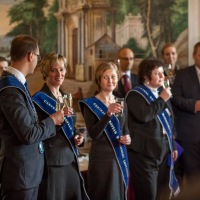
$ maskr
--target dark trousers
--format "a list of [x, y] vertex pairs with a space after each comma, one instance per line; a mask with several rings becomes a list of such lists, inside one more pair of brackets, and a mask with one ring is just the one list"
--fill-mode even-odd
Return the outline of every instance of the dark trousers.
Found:
[[35, 188], [24, 190], [14, 191], [8, 190], [10, 191], [4, 191], [2, 188], [2, 195], [1, 199], [4, 200], [37, 200], [38, 192], [38, 187], [35, 187]]
[[170, 192], [168, 184], [169, 178], [169, 168], [167, 165], [168, 152], [166, 152], [165, 157], [161, 160], [154, 159], [143, 155], [138, 153], [134, 151], [129, 150], [128, 153], [129, 160], [129, 164], [131, 176], [130, 176], [132, 180], [135, 194], [135, 199], [138, 200], [142, 200], [169, 199], [169, 196]]
[[200, 182], [200, 144], [192, 144], [182, 141], [181, 140], [181, 144], [184, 149], [182, 156], [183, 156], [184, 172], [186, 182], [183, 186], [182, 184], [181, 193], [181, 194], [179, 198], [177, 199], [184, 200], [200, 200], [200, 186], [199, 188]]

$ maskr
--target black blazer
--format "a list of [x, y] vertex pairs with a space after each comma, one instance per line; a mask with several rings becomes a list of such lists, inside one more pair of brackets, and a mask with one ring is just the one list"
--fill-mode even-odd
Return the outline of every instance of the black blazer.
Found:
[[[47, 165], [60, 166], [70, 164], [75, 161], [75, 156], [73, 151], [67, 139], [64, 135], [60, 126], [57, 126], [56, 131], [57, 132], [55, 137], [50, 138], [44, 141], [45, 147], [45, 154]], [[35, 104], [36, 109], [40, 120], [42, 120], [49, 116], [48, 115], [47, 113], [46, 113], [37, 106], [37, 104]], [[56, 98], [55, 98], [46, 84], [44, 84], [44, 85], [41, 90], [41, 91], [45, 93], [52, 98], [56, 100]], [[75, 119], [76, 121], [75, 115], [73, 118], [75, 125]], [[64, 94], [61, 90], [62, 95]]]
[[128, 124], [130, 135], [132, 140], [131, 145], [127, 146], [129, 150], [130, 149], [147, 156], [154, 158], [161, 159], [166, 151], [163, 144], [166, 143], [166, 137], [163, 133], [163, 129], [160, 122], [156, 116], [167, 107], [171, 113], [172, 123], [174, 118], [170, 101], [165, 102], [161, 97], [157, 98], [154, 102], [149, 105], [142, 95], [134, 91], [130, 91], [127, 96], [126, 100], [128, 108]]
[[[124, 98], [126, 95], [126, 91], [125, 93], [123, 82], [122, 84], [122, 80], [120, 77], [120, 80], [118, 82], [118, 86], [117, 90], [113, 91], [113, 93], [115, 96]], [[137, 75], [132, 73], [131, 74], [131, 80], [132, 88], [134, 88], [138, 83], [137, 79]]]
[[195, 112], [195, 102], [200, 99], [200, 85], [196, 71], [195, 66], [190, 66], [188, 67], [178, 71], [176, 75], [174, 83], [172, 87], [172, 93], [173, 95], [172, 102], [175, 109], [176, 120], [176, 124], [177, 138], [180, 140], [191, 143], [199, 143], [200, 141], [200, 132], [199, 134], [200, 126], [200, 112]]
[[[32, 110], [29, 105], [24, 93], [20, 90], [14, 87], [4, 89], [0, 93], [0, 160], [1, 165], [2, 163], [1, 172], [1, 180], [2, 188], [6, 190], [17, 190], [33, 188], [39, 185], [41, 181], [43, 172], [44, 164], [44, 155], [41, 151], [41, 145], [40, 141], [44, 140], [55, 135], [55, 126], [53, 120], [49, 117], [39, 123]], [[7, 72], [3, 72], [3, 76], [12, 75]]]

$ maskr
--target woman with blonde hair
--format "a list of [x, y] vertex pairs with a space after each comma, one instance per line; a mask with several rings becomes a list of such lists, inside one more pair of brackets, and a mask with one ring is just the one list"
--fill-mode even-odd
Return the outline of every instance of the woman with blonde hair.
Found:
[[[95, 73], [95, 80], [98, 87], [98, 92], [96, 96], [84, 99], [79, 102], [80, 108], [84, 118], [89, 135], [92, 139], [92, 142], [89, 155], [88, 180], [88, 194], [92, 200], [123, 200], [127, 199], [128, 173], [128, 162], [126, 149], [125, 145], [129, 145], [131, 141], [127, 127], [127, 112], [126, 105], [123, 106], [115, 102], [115, 96], [113, 95], [113, 91], [117, 85], [119, 75], [117, 66], [111, 62], [105, 62], [98, 66]], [[117, 114], [123, 110], [123, 114], [119, 115]]]
[[[51, 138], [44, 141], [45, 147], [46, 168], [44, 172], [45, 176], [40, 186], [38, 199], [45, 200], [85, 200], [89, 199], [85, 190], [84, 182], [78, 167], [77, 150], [76, 145], [81, 145], [84, 139], [82, 135], [74, 135], [74, 125], [77, 117], [73, 113], [73, 108], [65, 105], [62, 109], [64, 110], [65, 120], [61, 127], [57, 127], [56, 136]], [[57, 101], [64, 103], [63, 100], [64, 92], [60, 88], [65, 78], [66, 72], [66, 59], [61, 55], [56, 53], [52, 53], [45, 56], [41, 61], [39, 65], [43, 78], [46, 82], [40, 91], [33, 96], [33, 100], [35, 104], [38, 115], [41, 120], [52, 113], [56, 112], [56, 105]]]

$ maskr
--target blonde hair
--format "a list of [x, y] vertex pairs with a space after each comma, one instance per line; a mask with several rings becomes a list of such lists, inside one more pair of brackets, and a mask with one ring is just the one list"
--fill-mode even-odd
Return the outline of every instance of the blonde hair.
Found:
[[105, 63], [101, 63], [97, 68], [95, 72], [95, 81], [98, 87], [99, 92], [101, 89], [101, 85], [100, 87], [101, 83], [101, 78], [104, 72], [107, 70], [112, 69], [110, 70], [115, 70], [117, 74], [117, 75], [119, 79], [119, 72], [118, 68], [116, 64], [112, 62], [103, 62]]
[[47, 80], [46, 79], [51, 68], [52, 67], [57, 64], [61, 64], [59, 63], [62, 62], [64, 63], [65, 70], [67, 67], [67, 61], [65, 57], [59, 54], [55, 53], [51, 53], [42, 58], [42, 60], [38, 63], [38, 67], [39, 67], [43, 77], [43, 80]]

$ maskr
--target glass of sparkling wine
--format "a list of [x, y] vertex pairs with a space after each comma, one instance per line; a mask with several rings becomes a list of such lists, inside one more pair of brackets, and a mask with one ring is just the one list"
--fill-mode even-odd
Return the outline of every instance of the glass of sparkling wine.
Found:
[[122, 107], [122, 108], [120, 112], [115, 114], [117, 117], [122, 117], [123, 115], [124, 102], [124, 98], [116, 98], [115, 101], [115, 103], [119, 103]]
[[69, 95], [64, 95], [63, 98], [64, 106], [66, 106], [72, 108], [73, 101], [71, 93], [67, 94]]
[[163, 87], [164, 89], [169, 87], [170, 85], [169, 80], [164, 80], [163, 85]]
[[62, 110], [62, 109], [64, 105], [64, 103], [60, 101], [60, 98], [58, 98], [56, 102], [56, 111], [58, 111]]
[[170, 77], [170, 76], [174, 76], [173, 75], [172, 65], [170, 64], [166, 65], [164, 68], [164, 72], [165, 70], [166, 75]]

